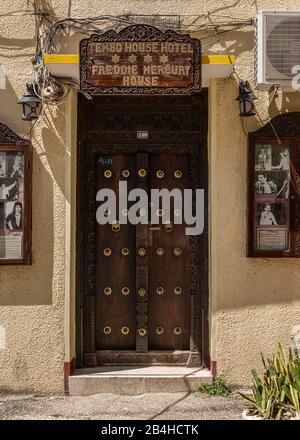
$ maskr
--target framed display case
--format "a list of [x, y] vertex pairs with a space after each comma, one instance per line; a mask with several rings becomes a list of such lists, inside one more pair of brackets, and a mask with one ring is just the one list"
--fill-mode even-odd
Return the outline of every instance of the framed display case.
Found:
[[[250, 136], [249, 148], [248, 193], [248, 256], [255, 257], [300, 257], [300, 149], [299, 114], [290, 113], [276, 118], [269, 124]], [[287, 124], [282, 126], [282, 118]], [[290, 128], [289, 133], [286, 128]]]
[[5, 124], [0, 123], [0, 264], [31, 264], [31, 169], [32, 151], [31, 144], [28, 140], [21, 138], [10, 130]]

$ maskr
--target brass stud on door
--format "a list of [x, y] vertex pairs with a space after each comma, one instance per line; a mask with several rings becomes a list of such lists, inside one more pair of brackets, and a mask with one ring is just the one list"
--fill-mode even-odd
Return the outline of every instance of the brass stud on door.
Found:
[[146, 336], [147, 332], [147, 330], [143, 328], [140, 328], [138, 331], [139, 336], [143, 336], [142, 337]]
[[128, 335], [130, 331], [128, 327], [125, 326], [121, 328], [121, 333], [124, 335]]
[[142, 257], [143, 257], [145, 256], [147, 252], [145, 248], [142, 247], [138, 249], [138, 255]]
[[126, 296], [130, 293], [130, 289], [127, 287], [123, 287], [121, 291], [124, 296]]
[[111, 334], [112, 330], [113, 329], [109, 326], [105, 326], [103, 329], [103, 333], [106, 335], [107, 335]]
[[156, 254], [159, 256], [163, 256], [164, 254], [164, 249], [163, 248], [159, 248], [156, 250]]
[[139, 177], [144, 177], [148, 174], [147, 173], [146, 169], [142, 168], [138, 170], [138, 173]]
[[164, 291], [164, 288], [163, 287], [159, 287], [156, 289], [156, 293], [159, 295], [163, 295]]
[[140, 217], [144, 217], [146, 214], [146, 210], [144, 208], [140, 208], [139, 211], [139, 215]]
[[167, 222], [164, 226], [164, 230], [167, 232], [169, 232], [173, 231], [174, 227], [172, 222]]
[[104, 216], [107, 217], [111, 214], [111, 210], [108, 208], [106, 208], [104, 212]]
[[104, 294], [108, 296], [112, 294], [112, 289], [109, 287], [105, 287], [103, 291], [104, 291]]
[[129, 254], [129, 249], [128, 248], [124, 248], [121, 250], [121, 254], [124, 256], [128, 256]]
[[111, 256], [112, 252], [110, 248], [105, 248], [103, 252], [104, 256], [108, 257]]
[[181, 255], [182, 253], [182, 251], [180, 247], [177, 247], [173, 249], [173, 254], [177, 257]]
[[180, 327], [175, 327], [174, 329], [174, 333], [175, 335], [179, 335], [183, 332], [182, 331]]
[[181, 178], [183, 174], [181, 170], [175, 170], [174, 172], [174, 176], [176, 179], [180, 179]]
[[142, 297], [146, 296], [146, 289], [142, 288], [139, 288], [138, 291], [138, 295]]
[[176, 287], [174, 288], [174, 292], [176, 295], [180, 295], [182, 292], [182, 291], [181, 287]]
[[164, 213], [165, 212], [161, 209], [158, 209], [156, 212], [157, 216], [159, 217], [163, 217]]
[[175, 209], [174, 212], [175, 217], [180, 217], [182, 214], [181, 210], [179, 209]]
[[157, 335], [161, 335], [165, 332], [164, 331], [163, 327], [160, 326], [156, 328], [156, 331]]
[[123, 209], [121, 212], [124, 217], [128, 216], [128, 209]]
[[162, 171], [161, 169], [157, 171], [156, 174], [156, 175], [158, 179], [162, 179], [163, 178], [165, 174], [163, 170]]
[[119, 232], [120, 230], [120, 223], [118, 221], [114, 221], [112, 224], [112, 231], [115, 232]]
[[104, 171], [104, 177], [108, 179], [112, 177], [112, 171], [108, 169]]
[[122, 176], [125, 178], [128, 178], [130, 175], [130, 171], [126, 169], [125, 168], [122, 172]]

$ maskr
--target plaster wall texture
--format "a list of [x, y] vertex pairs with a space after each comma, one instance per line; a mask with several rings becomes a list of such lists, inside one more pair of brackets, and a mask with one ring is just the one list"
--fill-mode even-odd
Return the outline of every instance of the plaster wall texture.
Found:
[[[247, 384], [250, 380], [250, 368], [260, 366], [259, 350], [269, 354], [275, 350], [278, 340], [288, 346], [293, 326], [299, 324], [300, 308], [299, 296], [300, 264], [297, 260], [246, 259], [246, 182], [247, 142], [236, 104], [239, 77], [253, 82], [253, 28], [247, 27], [219, 36], [195, 33], [193, 36], [202, 38], [203, 52], [209, 54], [237, 54], [237, 64], [232, 78], [225, 80], [212, 80], [210, 86], [210, 133], [209, 137], [210, 169], [210, 333], [211, 356], [218, 363], [218, 372], [224, 374], [233, 382]], [[33, 170], [33, 265], [28, 267], [0, 266], [0, 320], [1, 332], [0, 357], [0, 390], [46, 393], [63, 393], [63, 364], [74, 356], [74, 245], [75, 223], [69, 219], [74, 215], [74, 177], [76, 142], [76, 100], [73, 95], [61, 106], [47, 108], [30, 133], [34, 149]], [[0, 11], [0, 61], [7, 75], [6, 89], [0, 91], [0, 119], [21, 135], [29, 132], [29, 124], [21, 121], [18, 99], [24, 92], [25, 84], [33, 78], [31, 62], [35, 49], [34, 16], [28, 15], [8, 14], [14, 11], [32, 10], [31, 2], [2, 0]], [[113, 2], [104, 0], [42, 1], [38, 4], [49, 10], [54, 20], [68, 16], [83, 17], [94, 15], [112, 15], [128, 13], [151, 14], [216, 14], [238, 18], [254, 18], [258, 9], [273, 9], [300, 10], [300, 0], [270, 1], [235, 0], [214, 1], [184, 0]], [[278, 113], [290, 110], [300, 111], [300, 99], [297, 94], [279, 93], [269, 110], [267, 93], [256, 91], [259, 116], [265, 122]], [[63, 53], [78, 53], [79, 35], [67, 35], [62, 41], [59, 50]], [[244, 129], [251, 131], [261, 126], [258, 118], [252, 118], [246, 122]]]

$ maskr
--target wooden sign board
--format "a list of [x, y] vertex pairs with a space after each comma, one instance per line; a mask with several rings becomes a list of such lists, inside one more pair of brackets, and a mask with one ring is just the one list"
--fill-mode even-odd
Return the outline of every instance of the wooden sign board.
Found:
[[148, 93], [165, 94], [188, 94], [201, 90], [201, 48], [199, 39], [193, 39], [186, 35], [180, 35], [173, 31], [163, 32], [154, 27], [146, 25], [135, 25], [124, 28], [119, 34], [112, 30], [100, 35], [95, 35], [81, 41], [80, 54], [80, 68], [81, 90], [95, 95], [102, 94], [144, 94]]

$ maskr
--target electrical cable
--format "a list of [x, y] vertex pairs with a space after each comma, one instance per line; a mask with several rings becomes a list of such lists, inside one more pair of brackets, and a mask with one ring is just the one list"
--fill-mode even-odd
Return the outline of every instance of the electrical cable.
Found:
[[[253, 24], [253, 20], [245, 18], [235, 18], [230, 15], [223, 15], [209, 12], [201, 14], [182, 14], [178, 15], [170, 14], [164, 15], [163, 21], [160, 14], [153, 14], [149, 15], [141, 14], [103, 15], [82, 18], [66, 17], [53, 22], [51, 13], [42, 9], [40, 0], [33, 0], [26, 3], [32, 5], [33, 10], [22, 10], [0, 15], [0, 18], [5, 16], [19, 14], [35, 15], [36, 39], [36, 47], [35, 56], [32, 62], [35, 73], [34, 91], [41, 100], [42, 104], [55, 105], [62, 103], [67, 95], [71, 87], [73, 87], [80, 91], [78, 84], [66, 78], [59, 78], [52, 75], [44, 64], [43, 58], [43, 54], [58, 53], [61, 46], [61, 40], [67, 31], [84, 35], [103, 34], [108, 28], [140, 24], [143, 19], [151, 17], [151, 25], [159, 27], [163, 31], [169, 29], [179, 32], [196, 33], [212, 33], [201, 37], [201, 40], [218, 38], [218, 40], [206, 45], [205, 47], [214, 44], [222, 39], [227, 33]], [[88, 100], [92, 97], [87, 96]], [[143, 24], [150, 24], [146, 22]]]

